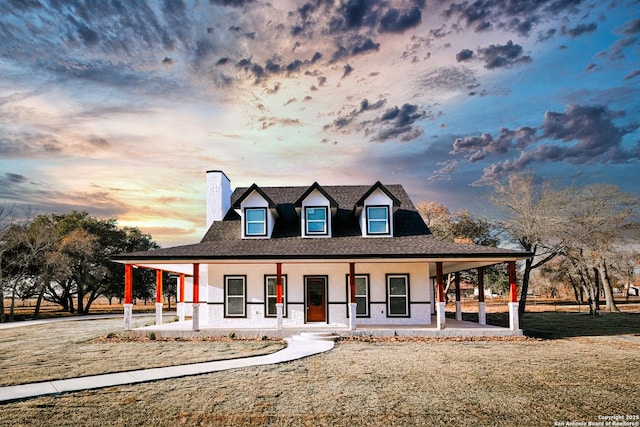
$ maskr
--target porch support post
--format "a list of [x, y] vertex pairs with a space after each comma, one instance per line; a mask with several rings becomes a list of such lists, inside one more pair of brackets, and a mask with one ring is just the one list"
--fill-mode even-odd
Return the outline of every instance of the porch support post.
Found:
[[276, 263], [277, 274], [276, 275], [276, 316], [277, 330], [282, 332], [283, 328], [283, 300], [282, 277], [282, 263]]
[[349, 310], [349, 330], [356, 330], [356, 321], [357, 309], [356, 296], [355, 273], [355, 263], [351, 262], [353, 263], [349, 263], [349, 290], [350, 296], [348, 308]]
[[460, 272], [455, 272], [454, 277], [455, 285], [456, 307], [456, 320], [461, 321], [462, 321], [462, 304], [461, 300], [460, 279]]
[[436, 316], [437, 318], [437, 330], [445, 329], [445, 306], [446, 306], [444, 290], [443, 263], [441, 262], [436, 262], [436, 279], [438, 299]]
[[125, 284], [124, 288], [124, 330], [128, 331], [132, 329], [132, 286], [133, 282], [132, 277], [132, 264], [125, 264], [125, 275], [124, 280]]
[[178, 287], [179, 301], [177, 304], [177, 313], [180, 321], [185, 321], [184, 293], [185, 283], [185, 276], [182, 272], [178, 279]]
[[516, 330], [520, 329], [519, 325], [518, 310], [519, 305], [517, 297], [516, 267], [516, 261], [509, 261], [508, 266], [509, 275], [510, 291], [509, 314], [510, 330]]
[[156, 325], [162, 325], [162, 312], [163, 308], [162, 295], [162, 284], [163, 274], [162, 270], [156, 270], [156, 294], [155, 315], [156, 319], [155, 320]]
[[486, 325], [486, 307], [484, 291], [484, 267], [479, 267], [477, 272], [478, 276], [478, 319], [480, 325]]
[[199, 310], [199, 263], [193, 263], [193, 283], [192, 302], [193, 311], [192, 318], [192, 331], [200, 331], [199, 323], [199, 319], [200, 315]]

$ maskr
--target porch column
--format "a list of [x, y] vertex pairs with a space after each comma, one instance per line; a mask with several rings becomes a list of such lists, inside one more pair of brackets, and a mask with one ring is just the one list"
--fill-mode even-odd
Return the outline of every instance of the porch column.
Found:
[[193, 309], [192, 320], [192, 331], [200, 331], [199, 324], [199, 276], [199, 263], [193, 263], [193, 280], [192, 305]]
[[480, 325], [486, 325], [486, 307], [484, 291], [484, 267], [479, 267], [477, 272], [478, 276], [478, 320]]
[[132, 264], [125, 264], [124, 291], [124, 330], [128, 331], [132, 329], [132, 268]]
[[456, 320], [461, 321], [462, 321], [462, 304], [461, 300], [460, 279], [460, 272], [455, 272], [454, 277], [455, 286], [456, 306]]
[[509, 275], [510, 291], [509, 314], [510, 330], [516, 330], [520, 329], [519, 325], [518, 310], [519, 305], [517, 295], [516, 268], [516, 261], [509, 261], [508, 266]]
[[162, 290], [162, 286], [163, 274], [162, 270], [156, 270], [156, 300], [155, 309], [156, 325], [162, 325], [162, 313], [163, 307]]
[[185, 276], [182, 272], [178, 279], [178, 295], [179, 301], [177, 304], [177, 313], [180, 321], [185, 321], [184, 293], [185, 283]]
[[276, 276], [276, 304], [277, 330], [280, 331], [283, 329], [283, 300], [282, 277], [282, 263], [277, 263], [276, 266], [277, 273]]
[[438, 297], [436, 317], [437, 317], [437, 330], [445, 329], [445, 324], [446, 320], [445, 313], [445, 306], [446, 306], [444, 289], [443, 266], [443, 262], [436, 262], [436, 275], [437, 293]]
[[357, 310], [356, 295], [355, 272], [355, 263], [349, 263], [349, 294], [350, 292], [348, 308], [349, 312], [349, 330], [356, 330], [356, 320]]

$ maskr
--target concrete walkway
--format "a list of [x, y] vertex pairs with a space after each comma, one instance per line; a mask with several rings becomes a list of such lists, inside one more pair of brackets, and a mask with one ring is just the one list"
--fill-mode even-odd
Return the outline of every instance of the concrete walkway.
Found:
[[0, 387], [0, 404], [12, 401], [48, 395], [115, 386], [133, 384], [209, 373], [238, 368], [287, 362], [328, 351], [334, 347], [335, 336], [321, 333], [304, 333], [287, 339], [287, 347], [275, 353], [259, 356], [235, 359], [140, 370], [91, 376], [62, 380], [58, 380], [4, 387]]

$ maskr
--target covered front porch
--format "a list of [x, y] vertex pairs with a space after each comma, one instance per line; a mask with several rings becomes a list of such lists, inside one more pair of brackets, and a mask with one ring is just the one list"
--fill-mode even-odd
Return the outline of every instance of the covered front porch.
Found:
[[[516, 277], [516, 256], [509, 260], [468, 258], [464, 259], [428, 260], [423, 259], [398, 260], [311, 260], [280, 262], [262, 260], [244, 263], [200, 260], [192, 263], [125, 263], [125, 329], [128, 335], [143, 336], [152, 332], [158, 337], [236, 336], [241, 337], [285, 337], [308, 331], [332, 332], [341, 336], [461, 336], [514, 336], [523, 335], [518, 323], [518, 307]], [[268, 277], [273, 280], [273, 295], [269, 296], [266, 290], [252, 301], [244, 297], [245, 304], [256, 314], [271, 300], [273, 315], [268, 318], [259, 315], [261, 323], [254, 323], [246, 314], [238, 319], [226, 315], [214, 321], [208, 321], [207, 311], [222, 305], [206, 296], [202, 299], [201, 276], [208, 281], [216, 271], [225, 273], [227, 279], [228, 270], [239, 267], [250, 270], [248, 279], [251, 283], [251, 274], [264, 275], [266, 287]], [[384, 276], [398, 276], [387, 273], [398, 270], [398, 265], [404, 265], [400, 271], [410, 272], [406, 268], [414, 268], [424, 276], [411, 276], [412, 292], [409, 296], [409, 274], [406, 274], [406, 298], [407, 316], [400, 318], [370, 314], [369, 308], [385, 308], [384, 301], [366, 296], [367, 315], [363, 317], [357, 307], [360, 295], [355, 286], [356, 278], [363, 276], [363, 271], [371, 272], [372, 284], [376, 273], [380, 278], [377, 284], [384, 288]], [[289, 272], [289, 281], [296, 274], [303, 279], [324, 277], [325, 288], [330, 276], [335, 286], [341, 276], [348, 286], [341, 288], [342, 296], [334, 296], [335, 300], [323, 299], [326, 315], [320, 322], [312, 321], [309, 315], [300, 315], [294, 324], [291, 314], [287, 320], [283, 315], [283, 307], [300, 308], [310, 303], [305, 295], [283, 301], [283, 281]], [[508, 264], [509, 288], [508, 308], [509, 328], [487, 325], [484, 297], [484, 267], [501, 263]], [[156, 325], [133, 329], [131, 324], [133, 278], [132, 269], [137, 267], [156, 270]], [[162, 270], [177, 273], [178, 287], [178, 322], [162, 324]], [[478, 289], [477, 322], [462, 321], [460, 271], [470, 271], [476, 275]], [[445, 278], [449, 273], [453, 279], [456, 299], [454, 317], [445, 316]], [[329, 314], [341, 310], [347, 310], [341, 319]], [[334, 271], [325, 277], [320, 275], [320, 271]], [[315, 267], [315, 272], [308, 276], [300, 272], [307, 273]], [[387, 295], [387, 310], [392, 296]], [[366, 273], [367, 287], [370, 274]]]

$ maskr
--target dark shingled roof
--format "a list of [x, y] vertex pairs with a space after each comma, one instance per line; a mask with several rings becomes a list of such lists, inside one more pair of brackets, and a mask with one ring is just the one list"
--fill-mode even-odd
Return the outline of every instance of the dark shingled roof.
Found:
[[[224, 219], [213, 223], [200, 243], [196, 244], [116, 256], [114, 260], [179, 260], [202, 259], [220, 260], [243, 259], [324, 259], [367, 258], [478, 258], [500, 257], [523, 258], [528, 253], [498, 248], [440, 241], [434, 238], [402, 186], [390, 185], [384, 187], [400, 204], [394, 210], [394, 237], [363, 237], [355, 213], [356, 203], [371, 190], [372, 186], [345, 185], [320, 187], [337, 203], [337, 212], [332, 221], [332, 238], [302, 238], [300, 230], [300, 220], [293, 204], [308, 191], [309, 187], [258, 187], [275, 204], [279, 216], [270, 239], [241, 239], [241, 218], [232, 208], [226, 215]], [[231, 206], [237, 206], [240, 199], [246, 197], [250, 187], [236, 188], [231, 197]]]

